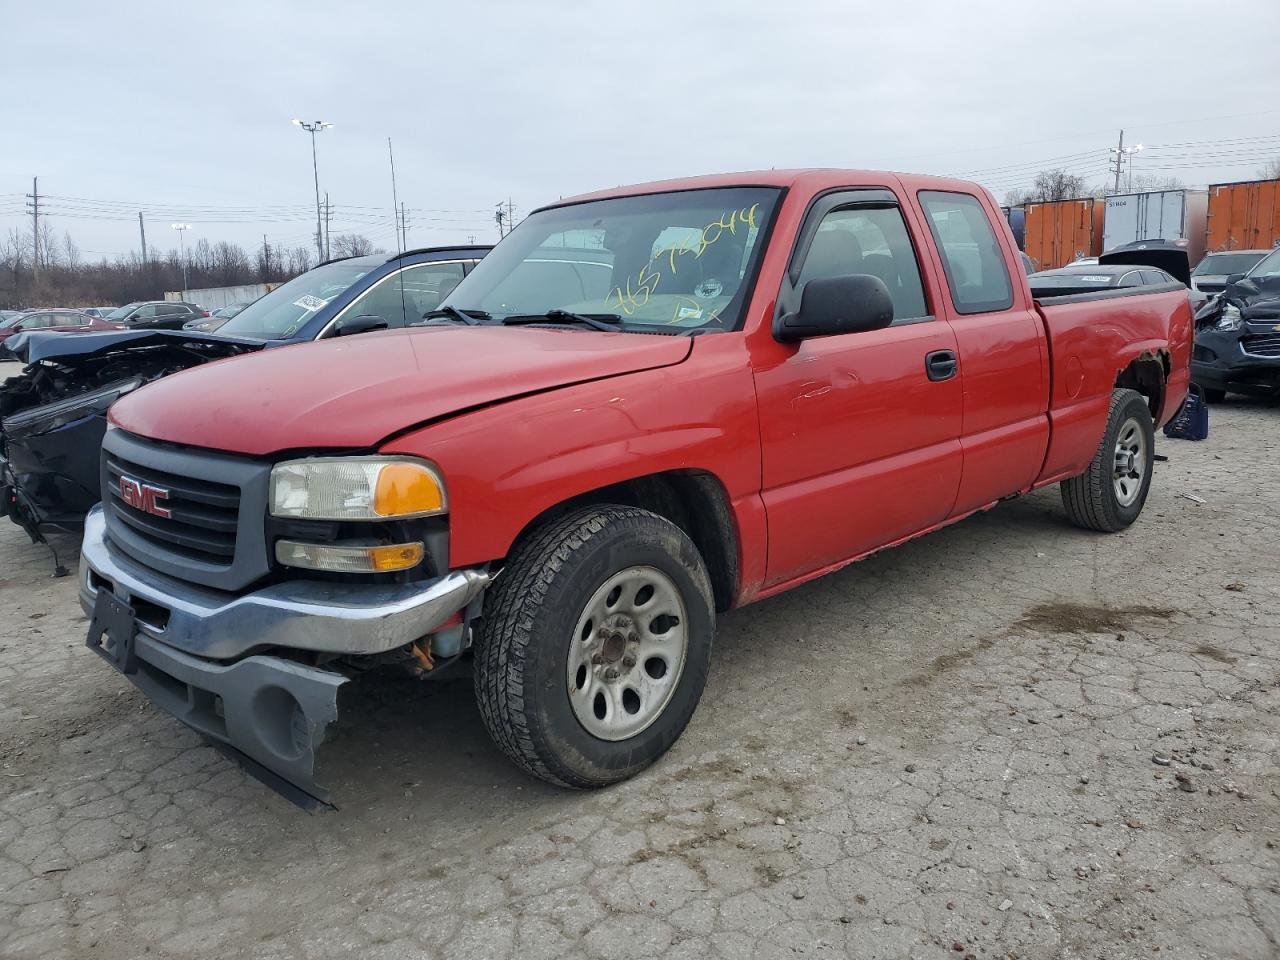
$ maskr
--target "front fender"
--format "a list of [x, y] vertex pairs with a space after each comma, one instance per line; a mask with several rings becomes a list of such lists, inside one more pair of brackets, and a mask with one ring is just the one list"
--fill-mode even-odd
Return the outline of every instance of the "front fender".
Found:
[[763, 562], [764, 520], [758, 501], [761, 464], [754, 384], [740, 335], [724, 334], [699, 339], [690, 359], [683, 364], [586, 383], [497, 404], [434, 424], [387, 442], [381, 452], [428, 458], [440, 467], [446, 482], [450, 519], [450, 567], [457, 568], [503, 558], [525, 526], [547, 510], [574, 497], [630, 479], [672, 470], [703, 471], [717, 477], [728, 495], [739, 529], [743, 586], [756, 582], [752, 561]]

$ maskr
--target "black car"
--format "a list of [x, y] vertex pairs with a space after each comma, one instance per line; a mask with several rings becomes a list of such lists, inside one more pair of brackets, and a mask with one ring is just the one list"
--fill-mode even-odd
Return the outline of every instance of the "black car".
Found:
[[210, 316], [208, 312], [194, 304], [178, 301], [151, 301], [130, 303], [107, 314], [103, 319], [124, 324], [130, 328], [178, 329], [191, 320]]
[[1094, 292], [1100, 290], [1139, 287], [1177, 282], [1167, 272], [1155, 267], [1128, 265], [1097, 265], [1068, 266], [1034, 273], [1027, 278], [1034, 296], [1064, 296]]
[[1247, 274], [1238, 273], [1227, 277], [1224, 292], [1207, 303], [1196, 313], [1196, 331], [1191, 367], [1192, 381], [1201, 387], [1208, 402], [1220, 402], [1229, 392], [1275, 397], [1280, 395], [1280, 247], [1261, 259]]
[[0, 509], [38, 541], [43, 528], [77, 529], [90, 507], [100, 500], [99, 456], [108, 407], [122, 395], [150, 381], [211, 360], [313, 340], [406, 326], [431, 313], [490, 247], [464, 246], [416, 250], [389, 256], [384, 254], [327, 262], [274, 289], [227, 321], [216, 333], [160, 328], [77, 334], [24, 333], [13, 336], [0, 351], [27, 364], [22, 374], [0, 385]]

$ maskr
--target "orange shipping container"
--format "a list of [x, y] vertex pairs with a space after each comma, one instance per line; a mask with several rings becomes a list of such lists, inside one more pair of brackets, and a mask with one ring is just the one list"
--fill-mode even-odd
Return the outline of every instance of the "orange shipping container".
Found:
[[1210, 185], [1209, 190], [1207, 249], [1211, 251], [1222, 251], [1240, 249], [1268, 249], [1280, 243], [1280, 180], [1268, 180]]
[[1039, 271], [1063, 266], [1080, 257], [1096, 256], [1101, 252], [1105, 201], [1098, 199], [1083, 198], [1079, 199], [1026, 203], [1025, 240], [1025, 251], [1032, 259]]

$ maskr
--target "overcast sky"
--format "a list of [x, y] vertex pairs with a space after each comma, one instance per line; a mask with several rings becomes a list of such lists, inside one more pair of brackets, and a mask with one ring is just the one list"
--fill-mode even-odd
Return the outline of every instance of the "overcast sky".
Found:
[[1189, 185], [1252, 178], [1268, 157], [1280, 157], [1280, 65], [1271, 42], [1280, 34], [1280, 3], [1270, 0], [1199, 2], [879, 2], [702, 0], [343, 3], [220, 0], [212, 4], [0, 1], [0, 70], [9, 83], [0, 107], [0, 233], [28, 224], [23, 197], [38, 174], [52, 224], [94, 257], [137, 250], [140, 209], [152, 249], [176, 246], [171, 221], [192, 223], [188, 238], [307, 245], [315, 226], [310, 140], [289, 118], [324, 119], [336, 125], [318, 137], [320, 186], [337, 208], [332, 232], [356, 231], [394, 249], [387, 139], [393, 137], [400, 198], [410, 210], [410, 245], [494, 239], [493, 206], [511, 196], [518, 216], [549, 200], [610, 185], [716, 171], [832, 165], [971, 175], [1002, 197], [1043, 167], [1062, 166], [1100, 183], [1121, 126], [1129, 144], [1144, 143], [1135, 171], [1183, 178]]

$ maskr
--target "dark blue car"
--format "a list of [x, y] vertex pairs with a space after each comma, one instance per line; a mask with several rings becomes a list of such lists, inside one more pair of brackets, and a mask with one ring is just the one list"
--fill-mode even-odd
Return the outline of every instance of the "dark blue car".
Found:
[[379, 254], [327, 262], [281, 285], [249, 305], [215, 331], [156, 329], [67, 334], [43, 332], [20, 333], [4, 344], [5, 353], [28, 364], [22, 374], [0, 385], [0, 510], [39, 541], [44, 528], [75, 529], [100, 496], [99, 452], [106, 427], [106, 411], [115, 400], [145, 383], [204, 362], [273, 347], [407, 326], [435, 309], [490, 248], [482, 245], [420, 249], [394, 255]]

